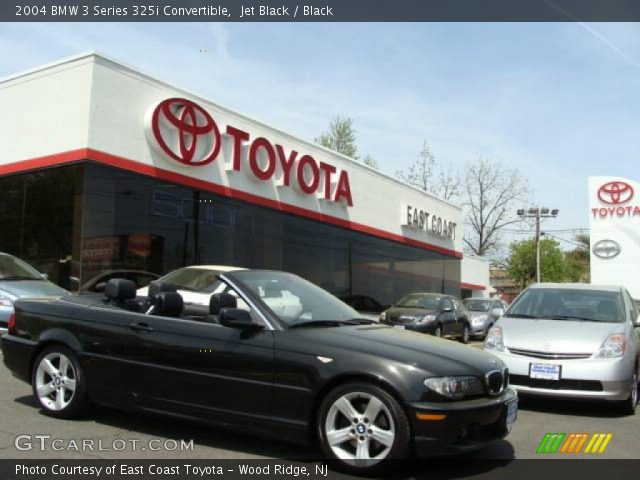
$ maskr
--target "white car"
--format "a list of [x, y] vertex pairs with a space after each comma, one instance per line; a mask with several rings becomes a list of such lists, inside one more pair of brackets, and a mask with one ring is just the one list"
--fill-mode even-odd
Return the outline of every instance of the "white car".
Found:
[[[247, 270], [239, 267], [214, 265], [198, 265], [177, 269], [157, 280], [175, 285], [183, 299], [185, 307], [196, 306], [209, 306], [211, 296], [215, 293], [227, 292], [237, 296], [227, 285], [216, 278], [220, 273], [242, 270]], [[285, 291], [278, 290], [276, 284], [255, 285], [262, 299], [277, 315], [289, 318], [294, 318], [301, 313], [302, 307], [296, 297]], [[148, 296], [148, 290], [147, 286], [136, 291], [138, 296]], [[250, 310], [243, 300], [238, 298], [238, 308]]]
[[[168, 273], [157, 280], [175, 285], [182, 297], [185, 305], [196, 305], [209, 306], [210, 297], [215, 293], [220, 293], [225, 291], [226, 286], [216, 278], [218, 274], [226, 272], [241, 270], [246, 270], [242, 268], [230, 266], [210, 265], [199, 265], [180, 268]], [[137, 296], [148, 296], [148, 287], [144, 287], [137, 290]]]

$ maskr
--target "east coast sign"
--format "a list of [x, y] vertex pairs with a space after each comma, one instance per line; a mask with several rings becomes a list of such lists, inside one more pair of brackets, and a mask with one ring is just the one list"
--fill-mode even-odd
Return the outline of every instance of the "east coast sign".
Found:
[[457, 223], [449, 220], [436, 213], [423, 210], [409, 205], [403, 208], [403, 227], [427, 232], [429, 234], [452, 240], [456, 240], [456, 231]]
[[201, 167], [216, 161], [223, 150], [228, 152], [229, 160], [227, 168], [234, 171], [244, 171], [258, 181], [277, 181], [282, 186], [295, 188], [304, 195], [316, 195], [321, 198], [346, 206], [353, 206], [353, 201], [348, 173], [328, 163], [317, 160], [310, 154], [285, 147], [265, 137], [252, 138], [247, 131], [232, 125], [227, 125], [222, 129], [206, 109], [191, 100], [180, 98], [169, 98], [158, 103], [149, 109], [145, 118], [145, 131], [148, 140], [156, 152], [167, 161], [174, 162], [185, 167]]

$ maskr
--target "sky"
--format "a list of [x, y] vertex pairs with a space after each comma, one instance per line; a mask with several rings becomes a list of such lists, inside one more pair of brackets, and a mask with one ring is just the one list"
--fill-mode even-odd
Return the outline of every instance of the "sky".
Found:
[[[516, 23], [321, 23], [315, 24], [275, 23], [159, 23], [13, 24], [0, 24], [0, 77], [91, 50], [114, 58], [155, 77], [312, 142], [336, 115], [353, 118], [360, 153], [373, 155], [384, 173], [392, 175], [413, 163], [426, 140], [439, 163], [459, 169], [483, 156], [501, 162], [507, 167], [519, 169], [532, 185], [531, 204], [561, 209], [557, 219], [547, 220], [543, 228], [551, 231], [588, 228], [587, 176], [603, 174], [640, 180], [640, 23]], [[567, 231], [553, 234], [570, 241], [574, 233]], [[513, 234], [516, 239], [530, 234]]]

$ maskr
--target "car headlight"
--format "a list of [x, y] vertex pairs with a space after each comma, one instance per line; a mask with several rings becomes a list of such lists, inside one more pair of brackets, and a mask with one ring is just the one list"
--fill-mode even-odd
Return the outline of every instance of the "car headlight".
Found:
[[429, 314], [424, 316], [419, 319], [419, 322], [425, 322], [423, 323], [431, 322], [436, 320], [437, 316], [433, 314]]
[[505, 348], [503, 340], [503, 332], [501, 327], [493, 326], [489, 331], [485, 339], [484, 346], [486, 349], [500, 351], [505, 351]]
[[612, 334], [603, 342], [595, 356], [595, 358], [613, 358], [622, 357], [626, 351], [627, 339], [625, 335], [621, 334]]
[[472, 319], [471, 323], [473, 324], [471, 325], [479, 325], [486, 321], [488, 317], [487, 315], [481, 315]]
[[14, 301], [9, 297], [1, 293], [0, 294], [0, 306], [11, 307], [13, 307], [14, 303]]
[[459, 399], [469, 395], [476, 395], [485, 393], [482, 383], [478, 378], [471, 376], [448, 376], [446, 377], [440, 377], [428, 378], [424, 381], [424, 385], [430, 390], [450, 399]]

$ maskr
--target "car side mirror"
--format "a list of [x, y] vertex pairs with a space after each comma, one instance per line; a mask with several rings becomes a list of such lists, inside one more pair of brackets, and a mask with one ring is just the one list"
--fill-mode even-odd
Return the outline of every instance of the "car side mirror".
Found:
[[94, 287], [95, 292], [99, 292], [100, 293], [104, 292], [106, 286], [106, 282], [98, 282]]
[[454, 310], [450, 307], [446, 307], [444, 308], [443, 308], [442, 312], [445, 313], [451, 312]]
[[233, 308], [222, 308], [219, 314], [220, 324], [227, 327], [243, 330], [260, 330], [264, 328], [264, 326], [253, 321], [253, 320], [249, 311], [243, 309]]
[[498, 317], [502, 316], [504, 313], [504, 309], [500, 308], [493, 308], [491, 312], [492, 315]]
[[49, 278], [49, 275], [47, 273], [39, 272], [42, 278], [46, 280], [50, 279]]
[[636, 317], [635, 325], [636, 327], [640, 327], [640, 315], [638, 315], [637, 319]]

